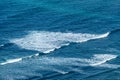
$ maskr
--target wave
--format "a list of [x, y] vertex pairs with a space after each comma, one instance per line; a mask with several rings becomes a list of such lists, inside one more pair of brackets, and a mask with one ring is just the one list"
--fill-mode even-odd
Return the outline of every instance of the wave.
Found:
[[36, 54], [24, 57], [12, 59], [9, 59], [4, 62], [0, 63], [0, 65], [4, 65], [12, 63], [15, 63], [21, 61], [25, 59], [29, 59], [30, 58], [39, 56], [39, 53], [36, 53]]
[[[99, 67], [112, 68], [116, 68], [120, 67], [120, 65], [112, 64], [107, 63], [107, 61], [109, 61], [116, 58], [117, 56], [118, 55], [106, 54], [97, 54], [93, 55], [93, 57], [87, 58], [70, 58], [56, 57], [43, 57], [39, 59], [39, 62], [41, 62], [41, 65], [49, 65], [64, 66], [69, 66], [67, 67], [74, 66], [80, 66], [78, 67], [86, 66]], [[75, 70], [73, 69], [71, 68], [71, 70]]]
[[[48, 65], [48, 66], [52, 65], [61, 66], [90, 66], [94, 67], [97, 66], [101, 67], [114, 68], [119, 67], [119, 65], [115, 66], [117, 65], [111, 64], [106, 63], [106, 62], [116, 58], [117, 56], [118, 55], [106, 54], [94, 54], [96, 55], [92, 55], [94, 56], [90, 58], [70, 58], [56, 57], [47, 57], [43, 56], [45, 57], [40, 57], [38, 60], [37, 58], [38, 62], [42, 62], [40, 64], [44, 66], [44, 65]], [[1, 63], [0, 64], [0, 65], [4, 65], [12, 63], [14, 63], [24, 60], [26, 60], [39, 56], [39, 53], [36, 53], [36, 54], [24, 57], [13, 59], [6, 60], [5, 62]], [[107, 66], [108, 65], [110, 66]]]
[[106, 63], [106, 62], [116, 58], [117, 56], [118, 55], [106, 54], [94, 54], [96, 55], [92, 55], [94, 56], [88, 59], [86, 58], [67, 58], [55, 57], [57, 58], [51, 57], [43, 57], [40, 59], [38, 60], [42, 60], [40, 61], [44, 64], [45, 62], [45, 64], [49, 64], [60, 65], [58, 64], [63, 65], [73, 65], [88, 66], [98, 66]]
[[[50, 52], [60, 48], [63, 46], [68, 46], [71, 42], [78, 43], [85, 42], [90, 40], [103, 38], [107, 37], [111, 34], [116, 33], [114, 32], [119, 31], [119, 29], [117, 30], [113, 30], [115, 31], [108, 32], [104, 34], [91, 34], [83, 33], [85, 34], [79, 33], [69, 33], [55, 32], [39, 31], [33, 31], [31, 32], [27, 35], [22, 38], [11, 39], [10, 42], [11, 43], [8, 43], [0, 45], [0, 48], [4, 47], [8, 47], [15, 44], [22, 48], [30, 50], [34, 50], [39, 51], [45, 53], [50, 53]], [[95, 55], [94, 54], [93, 59], [81, 59], [85, 61], [82, 61], [83, 62], [89, 63], [91, 66], [95, 66], [100, 65], [112, 59], [118, 57], [114, 55], [110, 55], [104, 54], [101, 55], [97, 54], [99, 55]], [[20, 61], [20, 59], [22, 60], [27, 58], [31, 58], [35, 56], [39, 56], [39, 53], [36, 54], [20, 58], [8, 60], [5, 61], [7, 62], [0, 63], [2, 65], [16, 62]], [[79, 60], [81, 61], [80, 59]]]
[[109, 32], [104, 34], [91, 34], [83, 33], [85, 34], [79, 33], [69, 33], [55, 32], [39, 31], [33, 31], [29, 33], [29, 34], [22, 38], [18, 38], [10, 40], [11, 43], [14, 43], [20, 47], [26, 49], [30, 50], [34, 50], [44, 53], [50, 53], [50, 52], [60, 48], [63, 46], [68, 46], [71, 42], [78, 43], [85, 42], [90, 40], [104, 38], [108, 36], [109, 34]]
[[[95, 54], [92, 59], [94, 61], [91, 62], [90, 60], [90, 65], [93, 66], [97, 66], [107, 62], [108, 61], [117, 57], [117, 55], [107, 54]], [[89, 61], [88, 60], [88, 62], [89, 62]]]

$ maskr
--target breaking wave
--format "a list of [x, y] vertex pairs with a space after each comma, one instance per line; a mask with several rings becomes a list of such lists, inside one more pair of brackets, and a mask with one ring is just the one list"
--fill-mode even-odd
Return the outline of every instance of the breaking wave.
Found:
[[29, 59], [30, 58], [39, 56], [39, 53], [36, 53], [36, 54], [24, 57], [12, 59], [9, 59], [4, 62], [0, 63], [0, 65], [4, 65], [12, 63], [15, 63], [21, 61], [25, 59]]
[[18, 62], [22, 60], [22, 58], [18, 58], [16, 59], [10, 59], [5, 62], [1, 63], [0, 64], [1, 65], [3, 65], [13, 63]]
[[[100, 65], [107, 62], [108, 61], [117, 57], [117, 55], [107, 54], [95, 54], [92, 59], [93, 61], [90, 60], [90, 64], [91, 66], [95, 66]], [[89, 62], [89, 61], [88, 60], [88, 62]]]
[[38, 62], [41, 62], [41, 65], [49, 65], [64, 66], [69, 66], [67, 67], [72, 66], [80, 66], [78, 67], [85, 66], [100, 67], [112, 68], [116, 68], [120, 67], [120, 65], [113, 64], [109, 64], [108, 61], [109, 61], [116, 58], [117, 56], [118, 55], [106, 54], [96, 54], [91, 57], [89, 58], [70, 58], [56, 57], [44, 57], [40, 58]]
[[109, 32], [104, 34], [97, 34], [99, 35], [94, 34], [90, 34], [84, 33], [85, 34], [79, 33], [70, 33], [54, 32], [38, 31], [33, 31], [29, 33], [29, 34], [22, 38], [19, 38], [10, 40], [11, 43], [14, 43], [20, 47], [26, 49], [30, 50], [34, 50], [44, 53], [51, 53], [49, 52], [56, 50], [54, 49], [58, 49], [62, 47], [63, 46], [67, 46], [72, 42], [79, 43], [89, 41], [87, 40], [98, 39], [103, 38], [108, 36], [109, 34]]
[[[37, 59], [40, 64], [44, 66], [45, 65], [51, 65], [62, 66], [60, 65], [67, 66], [73, 65], [76, 66], [74, 65], [79, 66], [93, 66], [93, 67], [97, 66], [104, 67], [108, 67], [105, 65], [109, 65], [111, 69], [113, 67], [114, 69], [115, 65], [111, 64], [107, 64], [107, 61], [109, 61], [116, 58], [117, 56], [118, 55], [106, 54], [96, 54], [91, 57], [89, 58], [70, 58], [56, 57], [41, 57], [38, 59]], [[7, 60], [5, 61], [7, 62], [0, 63], [0, 65], [4, 65], [12, 63], [14, 63], [24, 60], [31, 58], [30, 59], [36, 56], [39, 56], [39, 53], [37, 53], [34, 55], [28, 56], [20, 58], [13, 59]]]
[[[83, 33], [85, 34], [79, 33], [69, 33], [55, 32], [39, 31], [33, 31], [31, 32], [27, 35], [21, 38], [12, 39], [11, 38], [10, 43], [8, 43], [0, 45], [0, 48], [4, 47], [8, 47], [14, 44], [15, 44], [22, 48], [30, 50], [34, 50], [44, 53], [50, 53], [50, 52], [60, 48], [63, 46], [68, 46], [71, 42], [78, 43], [85, 42], [90, 40], [104, 38], [109, 36], [109, 35], [119, 31], [119, 29], [117, 30], [113, 30], [115, 31], [108, 32], [104, 34], [91, 34]], [[91, 66], [96, 66], [100, 65], [103, 66], [100, 64], [106, 63], [108, 61], [117, 57], [116, 55], [106, 54], [94, 54], [92, 58], [88, 59], [72, 58], [64, 58], [59, 60], [64, 60], [64, 61], [68, 63], [68, 61], [76, 61], [72, 63], [75, 63], [77, 61], [78, 61], [89, 64]], [[36, 53], [36, 54], [19, 58], [7, 60], [5, 61], [6, 62], [0, 63], [0, 65], [4, 65], [6, 64], [18, 62], [22, 60], [27, 58], [31, 58], [37, 56], [39, 56], [39, 53]], [[58, 59], [56, 60], [55, 60], [56, 62], [59, 58], [53, 58], [49, 60], [51, 61], [52, 59]], [[41, 59], [46, 60], [50, 58], [44, 59], [45, 58], [43, 58]], [[51, 62], [54, 62], [54, 60], [53, 61]], [[61, 62], [64, 63], [63, 61]]]

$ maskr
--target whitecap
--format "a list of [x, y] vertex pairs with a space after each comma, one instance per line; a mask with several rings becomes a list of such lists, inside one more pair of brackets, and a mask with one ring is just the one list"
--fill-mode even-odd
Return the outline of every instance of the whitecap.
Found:
[[22, 58], [17, 58], [15, 59], [10, 59], [5, 62], [1, 63], [0, 64], [1, 65], [5, 65], [6, 64], [18, 62], [22, 60]]
[[0, 47], [4, 47], [4, 44], [1, 44]]
[[92, 59], [88, 61], [91, 66], [97, 66], [105, 63], [110, 60], [114, 59], [118, 56], [117, 55], [109, 54], [95, 54]]
[[34, 50], [39, 51], [44, 53], [48, 53], [55, 50], [56, 49], [58, 49], [62, 47], [62, 46], [66, 46], [70, 44], [72, 42], [78, 43], [87, 41], [93, 39], [97, 39], [106, 37], [110, 34], [108, 33], [96, 35], [97, 34], [91, 34], [83, 33], [85, 34], [79, 33], [67, 33], [57, 32], [53, 32], [37, 31], [33, 31], [31, 32], [27, 35], [25, 37], [13, 39], [9, 41], [12, 43], [14, 43], [20, 47], [26, 49], [30, 50]]
[[73, 58], [75, 57], [71, 58], [67, 58], [63, 57], [65, 58], [61, 57], [43, 57], [39, 58], [39, 62], [41, 62], [41, 64], [48, 65], [57, 65], [62, 66], [60, 65], [68, 66], [72, 65], [77, 66], [93, 66], [93, 67], [102, 65], [107, 64], [109, 64], [106, 62], [116, 58], [117, 56], [118, 55], [108, 54], [94, 54], [92, 57], [88, 58]]
[[19, 58], [11, 59], [9, 59], [4, 62], [0, 63], [0, 65], [4, 65], [12, 63], [14, 63], [27, 59], [31, 59], [33, 57], [38, 57], [39, 55], [39, 53], [36, 53], [36, 54], [23, 57]]
[[[94, 67], [98, 66], [101, 67], [114, 68], [119, 66], [118, 64], [117, 66], [114, 64], [109, 64], [106, 62], [116, 58], [117, 56], [118, 55], [108, 54], [96, 54], [94, 55], [92, 56], [94, 57], [86, 58], [74, 58], [76, 57], [69, 58], [65, 57], [67, 58], [63, 57], [45, 57], [45, 56], [35, 59], [35, 58], [33, 59], [37, 61], [35, 62], [40, 62], [40, 64], [44, 66], [45, 65], [49, 66], [53, 65], [60, 66], [90, 66]], [[36, 54], [24, 57], [14, 59], [6, 60], [5, 62], [1, 63], [0, 64], [0, 65], [11, 64], [9, 63], [14, 63], [18, 62], [22, 60], [26, 60], [27, 58], [27, 60], [32, 58], [35, 57], [39, 56], [39, 53], [36, 53]]]
[[[39, 62], [43, 62], [40, 64], [51, 65], [58, 65], [71, 66], [69, 65], [78, 66], [94, 66], [92, 67], [99, 66], [104, 66], [105, 68], [105, 64], [109, 64], [106, 62], [116, 58], [117, 56], [118, 55], [108, 54], [94, 54], [92, 57], [88, 58], [70, 58], [56, 57], [43, 57], [39, 59], [41, 61]], [[108, 65], [115, 66], [111, 64], [110, 64]]]

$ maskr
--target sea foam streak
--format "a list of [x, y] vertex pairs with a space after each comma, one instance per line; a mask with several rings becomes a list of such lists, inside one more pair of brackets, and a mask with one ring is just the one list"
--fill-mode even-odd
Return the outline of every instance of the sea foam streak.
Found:
[[0, 65], [4, 65], [12, 63], [15, 63], [23, 60], [26, 59], [39, 56], [39, 53], [36, 53], [36, 54], [24, 57], [12, 59], [9, 59], [4, 62], [0, 63]]
[[10, 59], [5, 62], [1, 63], [0, 64], [1, 65], [5, 65], [6, 64], [18, 62], [22, 60], [22, 58], [18, 58], [16, 59]]
[[97, 39], [106, 37], [110, 34], [109, 33], [101, 34], [100, 35], [90, 34], [74, 33], [67, 33], [57, 32], [53, 32], [37, 31], [33, 31], [29, 33], [29, 34], [22, 38], [19, 38], [10, 40], [11, 43], [14, 43], [22, 48], [30, 50], [34, 50], [39, 51], [44, 53], [48, 53], [55, 50], [56, 49], [58, 49], [62, 47], [62, 46], [66, 46], [70, 44], [70, 42], [77, 42], [75, 43], [83, 42], [93, 39]]

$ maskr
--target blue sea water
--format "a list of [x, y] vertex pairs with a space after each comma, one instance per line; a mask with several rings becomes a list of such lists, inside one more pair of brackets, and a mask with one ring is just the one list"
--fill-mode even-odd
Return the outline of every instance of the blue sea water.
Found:
[[0, 80], [120, 80], [120, 0], [0, 0]]

